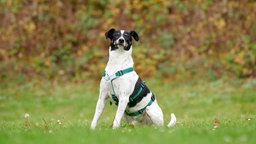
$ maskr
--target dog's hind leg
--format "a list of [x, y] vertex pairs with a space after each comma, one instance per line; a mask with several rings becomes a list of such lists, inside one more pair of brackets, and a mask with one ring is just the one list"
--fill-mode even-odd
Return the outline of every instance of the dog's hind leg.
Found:
[[161, 109], [157, 103], [156, 99], [155, 102], [151, 105], [146, 108], [146, 115], [148, 118], [149, 120], [150, 118], [150, 122], [146, 121], [148, 122], [143, 122], [146, 123], [152, 123], [154, 125], [159, 126], [163, 126], [164, 122], [163, 117], [163, 113]]
[[100, 117], [104, 109], [106, 103], [107, 97], [108, 99], [107, 90], [107, 86], [105, 82], [104, 84], [101, 80], [100, 88], [100, 92], [99, 97], [97, 102], [96, 107], [95, 113], [90, 127], [91, 129], [95, 129], [95, 128], [97, 124], [98, 120]]
[[129, 127], [133, 127], [137, 125], [138, 123], [137, 119], [133, 117], [129, 116], [125, 114], [124, 115], [124, 119]]

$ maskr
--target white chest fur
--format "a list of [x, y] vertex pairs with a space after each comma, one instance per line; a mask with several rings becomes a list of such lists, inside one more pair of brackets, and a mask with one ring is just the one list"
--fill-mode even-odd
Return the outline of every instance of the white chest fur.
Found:
[[120, 70], [127, 69], [125, 68], [133, 67], [134, 63], [131, 55], [132, 53], [132, 46], [129, 51], [126, 51], [120, 48], [114, 51], [109, 50], [109, 60], [106, 67], [105, 71], [110, 75], [111, 75]]

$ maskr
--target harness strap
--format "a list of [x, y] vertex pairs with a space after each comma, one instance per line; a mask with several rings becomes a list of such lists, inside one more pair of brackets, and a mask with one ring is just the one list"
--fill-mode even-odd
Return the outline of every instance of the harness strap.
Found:
[[141, 84], [140, 83], [140, 87], [138, 91], [135, 95], [131, 95], [129, 99], [131, 101], [133, 101], [142, 91], [145, 85]]
[[146, 96], [147, 96], [148, 92], [149, 94], [150, 92], [147, 86], [146, 86], [144, 81], [142, 81], [140, 77], [139, 77], [135, 85], [135, 87], [133, 93], [130, 95], [129, 100], [128, 106], [131, 107], [133, 107], [138, 103]]
[[135, 70], [131, 67], [126, 69], [118, 71], [114, 74], [115, 75], [109, 76], [107, 75], [106, 71], [103, 72], [102, 77], [107, 77], [105, 76], [109, 77], [107, 79], [111, 80], [111, 81], [121, 76], [130, 72], [134, 71]]
[[131, 67], [123, 70], [121, 70], [115, 73], [116, 76], [119, 77], [130, 72], [134, 71], [135, 70]]
[[148, 106], [149, 106], [154, 102], [155, 98], [153, 94], [152, 95], [151, 100], [149, 102], [145, 107], [135, 112], [130, 113], [126, 111], [124, 112], [129, 116], [137, 116], [143, 113]]

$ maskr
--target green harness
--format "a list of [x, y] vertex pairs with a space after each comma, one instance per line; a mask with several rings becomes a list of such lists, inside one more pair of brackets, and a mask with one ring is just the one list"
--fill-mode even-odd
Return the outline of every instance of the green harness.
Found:
[[[112, 84], [113, 80], [114, 80], [122, 76], [123, 75], [131, 72], [135, 70], [131, 67], [130, 68], [126, 68], [128, 69], [121, 70], [110, 76], [105, 72], [107, 71], [104, 71], [103, 75], [102, 73], [102, 77], [104, 77], [109, 83], [111, 96], [116, 105], [118, 106], [119, 101], [117, 96], [116, 95], [114, 90], [113, 83]], [[132, 112], [132, 113], [125, 111], [126, 114], [130, 116], [137, 116], [141, 114], [145, 111], [146, 107], [151, 105], [155, 99], [154, 95], [152, 94], [151, 100], [149, 102], [145, 107], [141, 109], [136, 112]], [[146, 86], [143, 84], [142, 83], [138, 91], [138, 92], [130, 96], [129, 101], [129, 103], [133, 102], [134, 98], [135, 99], [139, 96], [142, 91], [142, 89]], [[112, 102], [109, 103], [112, 104]]]

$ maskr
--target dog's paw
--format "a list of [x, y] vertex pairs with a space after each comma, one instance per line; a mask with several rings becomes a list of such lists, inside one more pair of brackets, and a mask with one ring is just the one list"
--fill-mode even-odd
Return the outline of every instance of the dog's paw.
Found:
[[96, 126], [97, 125], [91, 124], [90, 128], [91, 130], [95, 130]]

